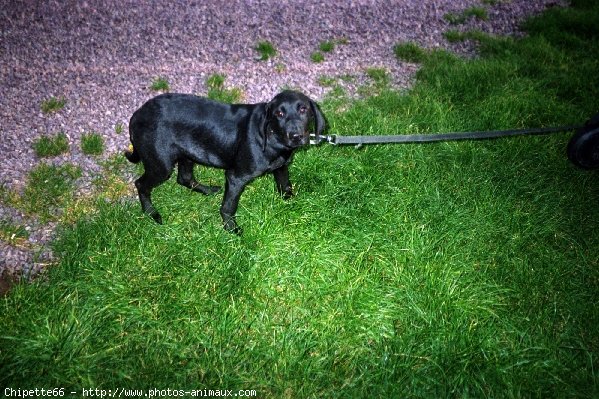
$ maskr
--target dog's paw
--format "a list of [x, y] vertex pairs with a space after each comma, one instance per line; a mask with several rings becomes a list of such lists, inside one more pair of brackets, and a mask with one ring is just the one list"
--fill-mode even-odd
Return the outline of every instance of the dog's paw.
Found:
[[243, 232], [243, 229], [238, 225], [237, 224], [235, 220], [231, 218], [224, 223], [224, 229], [228, 232], [236, 235], [241, 236]]
[[292, 198], [294, 195], [292, 191], [290, 190], [283, 192], [282, 196], [284, 200], [288, 200]]
[[202, 192], [206, 195], [212, 195], [217, 193], [223, 189], [219, 186], [204, 186], [204, 190], [206, 191]]
[[190, 188], [195, 192], [197, 192], [206, 195], [212, 195], [219, 192], [221, 190], [221, 186], [213, 186], [205, 185], [195, 182], [193, 182], [189, 184], [182, 184]]
[[289, 186], [290, 187], [280, 188], [282, 187], [277, 187], [277, 191], [280, 196], [285, 200], [287, 200], [293, 197], [295, 195], [294, 194], [291, 187]]
[[155, 212], [150, 213], [150, 215], [155, 222], [160, 225], [164, 224], [161, 216], [158, 212], [154, 211]]

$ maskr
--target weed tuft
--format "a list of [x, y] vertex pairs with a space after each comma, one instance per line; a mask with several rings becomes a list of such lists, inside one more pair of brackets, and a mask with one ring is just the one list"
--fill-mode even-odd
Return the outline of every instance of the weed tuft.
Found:
[[323, 53], [319, 51], [315, 51], [311, 53], [310, 57], [311, 61], [315, 63], [319, 63], [323, 62], [325, 58]]
[[418, 44], [411, 42], [403, 43], [394, 45], [394, 53], [397, 58], [402, 61], [413, 63], [422, 63], [426, 59], [427, 55], [427, 51], [421, 48]]
[[88, 132], [90, 133], [83, 134], [81, 138], [81, 148], [83, 153], [87, 155], [101, 155], [104, 150], [104, 141], [102, 137], [99, 133], [93, 132]]
[[360, 96], [365, 98], [380, 95], [382, 91], [389, 88], [390, 76], [388, 72], [385, 68], [375, 67], [370, 67], [365, 70], [365, 75], [369, 78], [370, 82], [363, 85], [358, 88], [358, 93]]
[[206, 80], [206, 85], [208, 89], [207, 97], [214, 100], [223, 102], [228, 103], [235, 103], [239, 102], [243, 98], [243, 94], [240, 88], [233, 88], [229, 89], [225, 88], [226, 75], [216, 73], [209, 76]]
[[333, 51], [335, 47], [335, 42], [333, 41], [324, 41], [319, 44], [319, 50], [324, 53], [328, 53]]
[[375, 84], [379, 86], [383, 86], [388, 84], [390, 79], [389, 74], [385, 68], [372, 67], [365, 70], [366, 74], [369, 78], [373, 80]]
[[206, 80], [206, 84], [209, 90], [215, 90], [222, 91], [224, 88], [224, 84], [226, 79], [226, 75], [217, 73], [210, 75]]
[[466, 16], [462, 13], [459, 14], [451, 12], [444, 15], [444, 19], [452, 25], [454, 25], [463, 24], [466, 20]]
[[38, 157], [51, 157], [60, 155], [69, 151], [69, 144], [67, 136], [64, 132], [60, 132], [54, 136], [50, 136], [44, 135], [37, 139], [33, 143], [33, 148], [35, 152]]
[[336, 83], [336, 79], [332, 77], [326, 76], [322, 75], [324, 76], [319, 76], [317, 80], [318, 84], [323, 87], [331, 87], [335, 85]]
[[464, 14], [468, 17], [473, 17], [478, 20], [487, 21], [489, 17], [486, 8], [482, 7], [473, 6], [464, 10]]
[[466, 9], [461, 13], [458, 14], [454, 13], [448, 13], [444, 15], [444, 19], [448, 21], [451, 25], [457, 25], [465, 23], [467, 19], [472, 17], [480, 20], [484, 21], [488, 20], [488, 14], [486, 8], [477, 6], [473, 6]]
[[272, 43], [268, 41], [259, 41], [256, 46], [255, 49], [259, 54], [259, 60], [262, 61], [266, 61], [270, 59], [275, 57], [277, 53], [276, 49]]
[[17, 247], [27, 247], [27, 241], [30, 235], [29, 231], [23, 226], [15, 223], [10, 220], [4, 219], [0, 219], [0, 240], [4, 241], [10, 245]]
[[51, 97], [48, 99], [43, 101], [41, 105], [41, 109], [44, 114], [48, 114], [57, 112], [63, 109], [66, 105], [67, 101], [65, 97]]
[[82, 172], [80, 168], [71, 164], [67, 164], [60, 166], [50, 165], [42, 163], [30, 171], [27, 178], [27, 183], [22, 196], [16, 206], [28, 213], [39, 217], [40, 221], [45, 222], [52, 220], [56, 220], [62, 209], [64, 209], [73, 198], [74, 181], [81, 176]]
[[162, 91], [166, 92], [170, 90], [170, 86], [168, 81], [166, 78], [162, 77], [156, 77], [152, 82], [150, 86], [150, 90], [155, 91]]

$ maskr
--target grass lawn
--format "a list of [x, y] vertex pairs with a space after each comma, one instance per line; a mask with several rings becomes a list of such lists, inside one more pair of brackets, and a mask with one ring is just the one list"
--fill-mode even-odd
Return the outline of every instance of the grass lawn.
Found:
[[[362, 148], [322, 146], [297, 153], [291, 172], [297, 196], [286, 202], [277, 197], [271, 176], [255, 180], [242, 196], [238, 219], [245, 232], [241, 238], [223, 231], [218, 210], [223, 194], [206, 198], [177, 185], [174, 178], [155, 190], [154, 203], [165, 218], [163, 227], [142, 215], [137, 199], [112, 202], [98, 200], [95, 212], [64, 228], [54, 248], [60, 260], [45, 280], [18, 285], [0, 301], [0, 388], [65, 387], [67, 392], [90, 388], [252, 389], [262, 398], [370, 397], [597, 397], [599, 393], [599, 172], [582, 171], [570, 165], [564, 153], [570, 134], [562, 134], [479, 142], [367, 146]], [[519, 40], [481, 38], [481, 58], [467, 61], [443, 52], [426, 53], [416, 86], [406, 94], [383, 89], [375, 96], [355, 103], [333, 97], [322, 104], [334, 134], [392, 134], [531, 127], [581, 123], [599, 110], [599, 5], [577, 1], [572, 9], [553, 9], [526, 24], [530, 36]], [[195, 172], [200, 180], [221, 184], [223, 171], [202, 169]]]

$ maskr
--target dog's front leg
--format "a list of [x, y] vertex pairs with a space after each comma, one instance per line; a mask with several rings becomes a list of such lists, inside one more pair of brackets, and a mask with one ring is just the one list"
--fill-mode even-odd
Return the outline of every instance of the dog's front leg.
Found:
[[292, 185], [289, 179], [288, 165], [283, 165], [283, 166], [272, 171], [276, 183], [276, 187], [279, 194], [285, 199], [290, 199], [293, 195], [292, 189]]
[[242, 231], [241, 227], [238, 226], [235, 216], [238, 206], [240, 197], [246, 185], [250, 182], [251, 178], [236, 176], [233, 172], [227, 171], [225, 175], [226, 179], [224, 196], [220, 211], [221, 216], [223, 221], [224, 229], [231, 233], [241, 235]]

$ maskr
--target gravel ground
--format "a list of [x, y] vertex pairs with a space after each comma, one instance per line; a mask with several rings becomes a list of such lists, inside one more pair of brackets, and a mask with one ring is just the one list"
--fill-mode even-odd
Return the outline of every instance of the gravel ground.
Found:
[[[205, 79], [213, 73], [226, 74], [226, 86], [240, 88], [247, 103], [268, 101], [283, 87], [297, 88], [318, 101], [329, 89], [318, 85], [318, 77], [354, 76], [353, 81], [342, 83], [349, 96], [355, 96], [357, 87], [366, 82], [365, 68], [384, 67], [392, 77], [392, 85], [398, 88], [408, 88], [418, 65], [398, 61], [393, 54], [394, 43], [413, 41], [426, 48], [446, 48], [466, 56], [473, 56], [473, 45], [468, 43], [449, 45], [441, 34], [451, 27], [443, 17], [448, 12], [458, 13], [472, 5], [481, 6], [480, 0], [365, 0], [345, 1], [323, 0], [317, 2], [261, 0], [200, 1], [180, 0], [167, 2], [127, 0], [83, 1], [28, 1], [9, 1], [0, 8], [0, 81], [4, 90], [0, 100], [0, 185], [18, 192], [24, 189], [27, 172], [41, 162], [60, 164], [68, 162], [81, 166], [85, 174], [78, 181], [78, 194], [89, 192], [91, 179], [99, 173], [98, 159], [82, 154], [79, 143], [82, 133], [94, 131], [103, 135], [106, 147], [103, 158], [122, 151], [128, 144], [127, 122], [133, 111], [154, 95], [149, 86], [156, 76], [165, 76], [173, 92], [206, 94]], [[14, 209], [0, 204], [0, 219], [24, 226], [31, 233], [27, 242], [16, 245], [0, 240], [0, 273], [34, 275], [53, 259], [46, 245], [52, 237], [54, 224], [42, 224]], [[469, 20], [458, 29], [477, 28], [496, 35], [518, 34], [519, 21], [548, 7], [565, 5], [564, 0], [507, 0], [488, 7], [489, 21]], [[62, 130], [70, 140], [70, 153], [42, 161], [35, 156], [31, 143], [42, 134], [53, 134]], [[321, 63], [314, 64], [309, 58], [321, 41], [344, 39]], [[52, 96], [65, 97], [68, 105], [58, 113], [45, 116], [40, 109], [41, 102]], [[269, 40], [279, 52], [275, 58], [265, 62], [257, 60], [258, 54], [254, 49], [258, 40]], [[126, 128], [119, 135], [114, 128], [120, 123]]]

